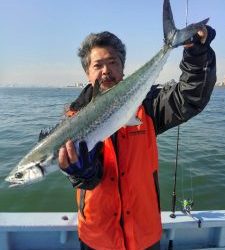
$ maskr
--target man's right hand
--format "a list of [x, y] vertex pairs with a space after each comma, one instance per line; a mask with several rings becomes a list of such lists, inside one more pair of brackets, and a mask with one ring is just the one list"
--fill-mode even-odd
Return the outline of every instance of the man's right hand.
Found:
[[85, 141], [81, 141], [79, 144], [79, 154], [76, 152], [74, 144], [72, 140], [67, 141], [67, 142], [64, 147], [60, 148], [59, 153], [58, 160], [61, 170], [69, 175], [79, 178], [90, 178], [94, 175], [95, 175], [98, 169], [100, 163], [101, 166], [101, 163], [99, 159], [102, 152], [103, 143], [99, 141], [89, 153], [87, 145]]
[[58, 160], [60, 168], [64, 171], [68, 168], [71, 163], [73, 164], [78, 161], [78, 156], [75, 149], [74, 144], [72, 140], [68, 140], [65, 145], [66, 146], [61, 147], [59, 151]]

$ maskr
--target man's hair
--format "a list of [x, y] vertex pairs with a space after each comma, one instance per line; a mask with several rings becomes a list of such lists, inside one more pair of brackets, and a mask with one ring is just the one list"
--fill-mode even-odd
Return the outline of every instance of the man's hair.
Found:
[[123, 68], [124, 68], [126, 57], [126, 50], [125, 46], [119, 38], [115, 35], [107, 31], [103, 31], [105, 32], [97, 33], [92, 33], [88, 35], [82, 43], [80, 48], [78, 50], [78, 55], [81, 59], [81, 64], [84, 69], [86, 73], [90, 64], [90, 56], [91, 50], [95, 47], [110, 47], [114, 49], [122, 63]]

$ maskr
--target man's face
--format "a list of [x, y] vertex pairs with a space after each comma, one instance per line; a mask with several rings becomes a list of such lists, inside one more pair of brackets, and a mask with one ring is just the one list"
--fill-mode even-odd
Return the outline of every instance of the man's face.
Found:
[[100, 84], [101, 89], [104, 90], [109, 89], [122, 80], [123, 76], [123, 69], [121, 61], [116, 53], [113, 48], [109, 47], [95, 47], [91, 50], [90, 57], [90, 64], [87, 73], [88, 80], [93, 84], [94, 84], [96, 80], [98, 80]]

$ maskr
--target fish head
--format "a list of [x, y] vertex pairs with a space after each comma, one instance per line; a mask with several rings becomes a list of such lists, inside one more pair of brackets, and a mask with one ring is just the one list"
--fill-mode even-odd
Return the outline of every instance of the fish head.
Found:
[[44, 175], [43, 174], [42, 169], [39, 165], [35, 164], [29, 164], [29, 166], [24, 166], [24, 168], [19, 168], [16, 170], [10, 173], [8, 177], [5, 178], [5, 182], [6, 181], [10, 183], [10, 187], [21, 186], [21, 185], [30, 184], [34, 182], [36, 182], [42, 179]]
[[14, 187], [19, 186], [33, 184], [31, 183], [37, 182], [43, 179], [45, 175], [49, 172], [50, 166], [53, 160], [53, 156], [50, 156], [46, 158], [36, 162], [31, 162], [24, 164], [19, 163], [19, 164], [16, 168], [12, 170], [8, 176], [5, 179], [6, 182], [9, 182], [10, 186], [10, 187]]

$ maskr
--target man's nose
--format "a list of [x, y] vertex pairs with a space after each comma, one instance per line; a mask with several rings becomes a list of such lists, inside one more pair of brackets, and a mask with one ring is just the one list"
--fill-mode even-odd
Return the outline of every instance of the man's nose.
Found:
[[109, 74], [110, 73], [110, 69], [109, 65], [105, 64], [104, 64], [102, 69], [102, 73], [105, 74]]

